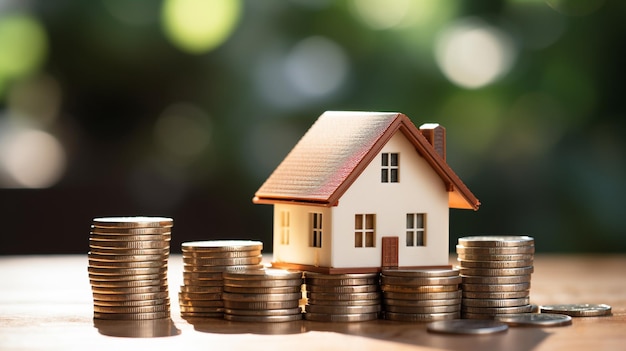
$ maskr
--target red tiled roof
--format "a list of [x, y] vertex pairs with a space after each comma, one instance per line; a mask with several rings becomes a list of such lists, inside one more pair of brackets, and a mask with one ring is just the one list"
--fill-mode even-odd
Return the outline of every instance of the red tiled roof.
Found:
[[400, 113], [328, 111], [321, 115], [259, 189], [256, 193], [253, 202], [258, 203], [296, 202], [314, 203], [329, 206], [335, 205], [339, 199], [352, 183], [394, 134], [399, 129], [415, 147], [418, 153], [426, 159], [443, 181], [449, 193], [449, 206], [453, 208], [472, 209], [477, 210], [480, 203], [471, 192], [426, 139], [408, 117]]

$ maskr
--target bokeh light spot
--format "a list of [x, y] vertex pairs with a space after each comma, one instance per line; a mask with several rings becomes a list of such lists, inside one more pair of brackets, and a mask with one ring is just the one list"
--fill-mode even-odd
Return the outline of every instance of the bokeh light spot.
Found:
[[0, 46], [1, 50], [0, 59], [0, 77], [11, 78], [22, 76], [30, 73], [38, 69], [46, 57], [48, 46], [45, 30], [38, 20], [29, 15], [23, 14], [14, 14], [0, 17]]
[[516, 49], [511, 38], [502, 31], [479, 20], [470, 19], [455, 23], [443, 31], [437, 40], [436, 49], [436, 57], [437, 63], [444, 74], [450, 81], [462, 87], [473, 89], [482, 87], [494, 82], [510, 71], [516, 55]]
[[210, 142], [211, 134], [211, 125], [209, 117], [202, 109], [190, 104], [180, 103], [168, 107], [158, 119], [154, 126], [154, 137], [157, 144], [170, 156], [176, 161], [185, 163], [193, 160], [200, 156], [207, 148]]
[[411, 0], [353, 0], [351, 3], [351, 8], [356, 15], [360, 19], [368, 26], [373, 29], [378, 30], [390, 29], [397, 26], [402, 23], [411, 5]]
[[65, 171], [66, 161], [65, 151], [59, 141], [52, 135], [43, 131], [32, 129], [3, 126], [4, 132], [0, 137], [0, 173], [4, 174], [2, 187], [31, 188], [47, 188], [58, 182]]
[[167, 36], [173, 44], [183, 51], [196, 54], [207, 52], [219, 46], [228, 39], [236, 27], [241, 13], [241, 2], [237, 0], [213, 0], [209, 1], [199, 0], [165, 0], [162, 10], [162, 18], [164, 30]]

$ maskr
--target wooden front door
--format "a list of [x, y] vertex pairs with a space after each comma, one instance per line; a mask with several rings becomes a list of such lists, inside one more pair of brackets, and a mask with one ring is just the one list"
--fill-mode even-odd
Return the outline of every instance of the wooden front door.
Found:
[[399, 238], [396, 236], [392, 237], [382, 237], [382, 267], [387, 268], [398, 267], [398, 260]]

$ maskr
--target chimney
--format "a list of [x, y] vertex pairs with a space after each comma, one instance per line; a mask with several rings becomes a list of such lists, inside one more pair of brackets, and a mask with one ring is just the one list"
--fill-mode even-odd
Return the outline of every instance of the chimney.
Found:
[[446, 161], [446, 137], [445, 128], [435, 123], [427, 123], [420, 126], [419, 129], [423, 135], [433, 147], [438, 154]]

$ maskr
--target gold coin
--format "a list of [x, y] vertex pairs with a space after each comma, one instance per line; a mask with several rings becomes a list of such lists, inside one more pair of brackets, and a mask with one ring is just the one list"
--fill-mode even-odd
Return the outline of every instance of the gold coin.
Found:
[[312, 298], [307, 299], [308, 304], [315, 305], [327, 305], [331, 304], [335, 306], [360, 306], [379, 305], [382, 303], [382, 299], [355, 300], [323, 300]]
[[185, 285], [201, 286], [212, 287], [223, 287], [224, 285], [223, 281], [221, 280], [195, 280], [183, 279], [184, 286]]
[[254, 316], [275, 316], [298, 315], [301, 313], [301, 309], [298, 306], [297, 308], [281, 309], [262, 309], [258, 310], [234, 309], [227, 308], [223, 311], [227, 314], [231, 315]]
[[105, 301], [125, 301], [148, 300], [155, 300], [169, 298], [169, 293], [166, 291], [158, 291], [160, 292], [146, 293], [135, 293], [121, 294], [99, 293], [92, 293], [94, 300]]
[[417, 314], [440, 313], [456, 312], [460, 311], [461, 307], [459, 303], [455, 305], [429, 306], [405, 306], [385, 305], [384, 310], [390, 312], [406, 313]]
[[524, 313], [531, 312], [532, 308], [532, 305], [527, 305], [508, 307], [474, 307], [462, 305], [460, 310], [465, 313], [475, 313], [484, 314], [492, 316], [494, 315], [503, 314]]
[[183, 257], [183, 263], [188, 265], [199, 266], [204, 266], [243, 265], [253, 265], [261, 263], [262, 259], [261, 255], [253, 257], [246, 257], [224, 258], [187, 258]]
[[237, 270], [227, 269], [223, 274], [224, 279], [232, 281], [238, 280], [247, 281], [287, 280], [290, 281], [302, 281], [302, 272], [298, 271], [268, 268], [267, 268], [261, 270], [257, 269], [245, 270]]
[[169, 255], [165, 254], [149, 255], [105, 255], [94, 253], [89, 252], [88, 257], [90, 261], [101, 262], [127, 262], [150, 261], [157, 261], [162, 262], [166, 261]]
[[530, 274], [534, 272], [534, 268], [532, 265], [528, 267], [512, 268], [502, 268], [498, 269], [486, 268], [473, 268], [457, 267], [460, 269], [461, 275], [478, 276], [510, 276], [525, 275]]
[[218, 281], [223, 282], [222, 272], [183, 272], [183, 279], [185, 280], [196, 281], [203, 281], [207, 280], [212, 281]]
[[522, 298], [496, 299], [472, 299], [466, 298], [462, 299], [462, 305], [470, 307], [509, 307], [520, 306], [529, 304], [529, 297], [524, 297]]
[[525, 283], [531, 281], [531, 274], [515, 276], [462, 276], [463, 283], [468, 284], [508, 284]]
[[161, 305], [141, 306], [102, 306], [94, 305], [94, 312], [107, 313], [119, 313], [123, 314], [142, 313], [149, 313], [165, 311], [170, 311], [170, 307], [169, 304], [159, 304]]
[[129, 267], [131, 268], [124, 267], [98, 267], [89, 265], [88, 269], [88, 273], [95, 275], [116, 276], [129, 276], [140, 275], [163, 274], [167, 274], [167, 266], [147, 267]]
[[455, 291], [447, 292], [419, 293], [413, 293], [391, 292], [383, 292], [385, 299], [410, 300], [430, 300], [453, 299], [457, 299], [461, 298], [462, 293], [460, 289]]
[[387, 292], [413, 293], [427, 293], [446, 292], [450, 292], [459, 290], [458, 284], [450, 285], [418, 285], [414, 286], [408, 285], [396, 285], [383, 284], [381, 287], [382, 291]]
[[216, 259], [223, 258], [237, 258], [254, 257], [262, 255], [262, 250], [251, 250], [249, 251], [222, 251], [224, 252], [216, 251], [211, 251], [207, 252], [199, 251], [182, 251], [182, 257], [185, 258], [197, 259], [206, 258], [211, 258]]
[[93, 300], [94, 306], [122, 307], [123, 306], [128, 307], [151, 306], [158, 305], [169, 304], [169, 299], [165, 298], [160, 299], [142, 300], [131, 300], [115, 301], [97, 300]]
[[520, 298], [529, 297], [529, 291], [527, 290], [525, 291], [499, 292], [481, 292], [463, 291], [462, 294], [463, 298], [480, 299], [501, 299]]
[[116, 248], [90, 247], [90, 253], [93, 255], [115, 255], [113, 256], [126, 255], [169, 255], [169, 247], [166, 248], [154, 249], [138, 248], [140, 249]]
[[195, 312], [197, 313], [191, 312], [181, 312], [180, 314], [183, 319], [192, 319], [217, 318], [222, 319], [224, 315], [223, 312], [207, 313]]
[[181, 292], [192, 293], [220, 293], [224, 291], [223, 287], [221, 286], [205, 286], [187, 285], [183, 285], [179, 287]]
[[103, 233], [99, 231], [93, 231], [89, 233], [91, 241], [106, 242], [162, 242], [169, 244], [171, 240], [171, 232], [166, 232], [162, 234], [148, 234], [144, 235], [140, 234], [121, 234]]
[[130, 241], [117, 241], [95, 240], [90, 237], [89, 244], [92, 251], [94, 248], [116, 250], [126, 250], [149, 249], [169, 249], [169, 241], [159, 240]]
[[225, 285], [224, 288], [224, 292], [234, 293], [263, 294], [271, 294], [276, 293], [280, 294], [287, 293], [301, 293], [301, 286], [273, 287], [236, 287]]
[[533, 254], [481, 254], [458, 254], [458, 258], [461, 260], [472, 261], [514, 261], [529, 260], [533, 260], [534, 256]]
[[185, 242], [181, 244], [182, 251], [224, 252], [222, 251], [241, 251], [262, 250], [263, 246], [263, 243], [259, 241], [245, 240], [213, 240], [209, 241], [199, 241]]
[[469, 261], [458, 259], [460, 266], [466, 268], [492, 268], [496, 269], [503, 268], [514, 268], [532, 266], [533, 264], [533, 260], [509, 261]]
[[92, 220], [94, 227], [109, 228], [134, 228], [157, 227], [173, 227], [173, 219], [162, 217], [153, 217], [138, 216], [134, 217], [105, 217], [95, 218]]
[[297, 308], [299, 305], [299, 300], [292, 299], [294, 300], [282, 301], [232, 301], [224, 300], [224, 307], [226, 308], [244, 310], [261, 310], [280, 309], [284, 309]]
[[224, 319], [231, 321], [240, 322], [288, 322], [302, 320], [302, 315], [299, 313], [294, 315], [274, 316], [273, 315], [267, 316], [250, 316], [227, 314], [224, 315]]
[[469, 292], [503, 292], [522, 291], [526, 291], [530, 289], [530, 283], [518, 283], [516, 284], [461, 284], [461, 290]]
[[385, 299], [384, 302], [385, 305], [401, 306], [438, 306], [457, 305], [461, 303], [461, 298], [456, 298], [452, 299], [432, 299], [420, 300], [418, 299], [414, 300], [392, 299]]
[[213, 272], [217, 272], [221, 273], [227, 270], [234, 270], [239, 269], [244, 270], [257, 269], [261, 269], [265, 267], [261, 264], [234, 265], [198, 266], [190, 264], [184, 264], [183, 268], [185, 272], [203, 272], [208, 273]]
[[354, 293], [327, 293], [307, 292], [306, 294], [308, 298], [316, 300], [333, 300], [337, 301], [352, 300], [378, 300], [382, 296], [380, 292]]
[[534, 246], [503, 247], [468, 247], [461, 245], [457, 245], [456, 250], [457, 254], [484, 255], [498, 255], [521, 254], [532, 254], [536, 251]]
[[94, 318], [99, 319], [127, 320], [140, 320], [155, 319], [170, 318], [170, 311], [160, 311], [158, 312], [132, 313], [127, 314], [117, 313], [110, 313], [94, 312]]
[[401, 277], [381, 275], [381, 284], [386, 285], [419, 285], [423, 286], [428, 285], [456, 285], [461, 283], [461, 277], [457, 275], [456, 276], [442, 277]]
[[224, 307], [224, 304], [222, 300], [195, 300], [183, 299], [179, 299], [179, 306], [194, 307]]
[[99, 288], [119, 288], [153, 286], [167, 285], [167, 279], [154, 279], [152, 280], [138, 280], [116, 281], [106, 281], [90, 280], [91, 286]]
[[147, 236], [156, 236], [166, 234], [171, 234], [171, 228], [169, 227], [138, 228], [125, 228], [107, 227], [103, 227], [91, 226], [91, 233], [106, 235], [117, 236], [121, 235], [124, 236], [132, 236], [136, 235]]
[[358, 285], [379, 284], [379, 273], [367, 273], [345, 274], [338, 274], [334, 275], [330, 274], [325, 274], [310, 272], [305, 272], [305, 280], [306, 284], [315, 285], [330, 285], [334, 286], [351, 285]]
[[221, 313], [225, 312], [223, 307], [201, 306], [178, 306], [180, 307], [180, 311], [184, 313]]
[[158, 286], [150, 286], [134, 287], [122, 288], [118, 287], [114, 288], [106, 288], [96, 287], [92, 286], [92, 292], [95, 294], [141, 294], [146, 293], [167, 292], [168, 286], [166, 285], [162, 285]]
[[306, 285], [306, 291], [313, 292], [338, 293], [355, 293], [376, 292], [380, 291], [379, 286], [377, 285], [360, 285], [338, 286], [326, 286], [310, 285]]
[[300, 288], [302, 284], [302, 278], [288, 280], [284, 279], [278, 280], [233, 280], [225, 277], [224, 284], [233, 287], [247, 288], [250, 287], [267, 288], [290, 287], [296, 287]]
[[197, 293], [183, 292], [179, 292], [179, 299], [192, 300], [196, 301], [197, 300], [221, 300], [222, 298], [223, 293]]
[[89, 268], [100, 269], [104, 270], [117, 269], [128, 269], [145, 268], [149, 268], [153, 269], [156, 268], [167, 268], [167, 260], [157, 261], [126, 262], [106, 261], [100, 261], [88, 260]]
[[384, 318], [388, 320], [407, 322], [425, 322], [456, 319], [460, 318], [460, 314], [458, 311], [454, 312], [432, 313], [419, 314], [417, 313], [407, 313], [389, 312], [385, 311], [384, 314]]
[[348, 314], [335, 314], [315, 313], [311, 312], [304, 314], [304, 319], [311, 321], [328, 322], [358, 322], [369, 321], [378, 319], [379, 314], [378, 312], [370, 313]]
[[527, 236], [471, 236], [467, 237], [463, 237], [458, 239], [458, 244], [467, 247], [508, 247], [529, 246], [534, 245], [534, 238]]
[[459, 275], [458, 269], [439, 269], [435, 268], [431, 269], [399, 269], [394, 268], [390, 269], [383, 269], [382, 272], [383, 276], [404, 277], [420, 278], [439, 277], [450, 277]]
[[306, 312], [325, 314], [356, 314], [371, 313], [380, 312], [382, 308], [380, 304], [374, 305], [365, 305], [347, 306], [325, 305], [312, 304], [308, 304], [304, 306]]
[[89, 276], [90, 281], [99, 282], [120, 282], [127, 281], [150, 280], [159, 280], [167, 278], [167, 274], [164, 272], [160, 274], [135, 275], [110, 275], [94, 274], [90, 273]]
[[231, 293], [226, 293], [226, 291], [223, 295], [223, 299], [226, 301], [251, 301], [255, 302], [260, 301], [278, 301], [299, 300], [302, 296], [301, 292], [295, 293], [273, 294], [253, 294]]

